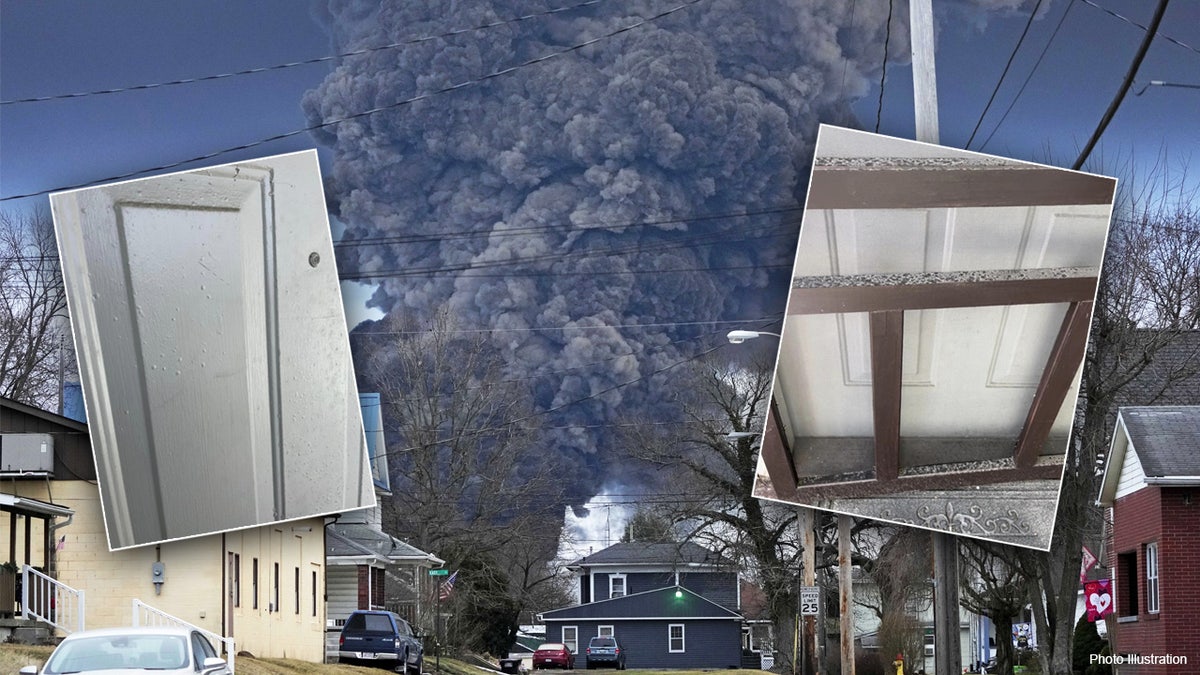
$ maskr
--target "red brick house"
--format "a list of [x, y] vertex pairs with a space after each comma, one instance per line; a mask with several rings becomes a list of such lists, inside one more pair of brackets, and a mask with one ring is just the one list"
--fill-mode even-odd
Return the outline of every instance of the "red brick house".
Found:
[[[1107, 623], [1115, 639], [1115, 653], [1132, 657], [1118, 669], [1121, 674], [1200, 672], [1200, 624], [1196, 620], [1200, 599], [1200, 406], [1121, 407], [1097, 504], [1111, 508], [1111, 535], [1107, 555], [1113, 579], [1115, 611]], [[1146, 662], [1148, 657], [1167, 657], [1185, 657], [1160, 663]]]

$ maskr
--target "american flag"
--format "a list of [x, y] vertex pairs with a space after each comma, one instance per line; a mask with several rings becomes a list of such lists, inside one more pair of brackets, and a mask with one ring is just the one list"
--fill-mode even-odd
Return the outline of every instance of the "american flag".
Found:
[[450, 576], [440, 583], [439, 598], [441, 600], [447, 600], [450, 596], [453, 590], [457, 574], [457, 570], [450, 575]]

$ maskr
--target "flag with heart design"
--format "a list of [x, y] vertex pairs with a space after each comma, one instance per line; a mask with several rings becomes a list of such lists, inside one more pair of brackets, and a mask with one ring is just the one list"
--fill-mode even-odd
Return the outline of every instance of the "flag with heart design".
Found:
[[1085, 605], [1087, 612], [1088, 621], [1094, 622], [1113, 613], [1113, 597], [1109, 578], [1085, 582], [1084, 587]]

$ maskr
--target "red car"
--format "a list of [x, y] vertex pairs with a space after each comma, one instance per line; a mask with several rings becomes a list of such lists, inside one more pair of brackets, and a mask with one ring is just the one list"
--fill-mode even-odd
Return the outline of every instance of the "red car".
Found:
[[574, 669], [574, 656], [564, 643], [545, 643], [538, 647], [533, 656], [533, 666], [534, 670], [555, 667], [570, 670]]

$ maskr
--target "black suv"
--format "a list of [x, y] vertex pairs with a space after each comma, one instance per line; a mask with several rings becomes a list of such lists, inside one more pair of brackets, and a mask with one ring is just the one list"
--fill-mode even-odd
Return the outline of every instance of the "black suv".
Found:
[[394, 671], [420, 675], [422, 666], [423, 648], [407, 621], [392, 612], [359, 610], [352, 613], [346, 621], [339, 639], [339, 663], [355, 663], [370, 662], [387, 667]]
[[613, 666], [619, 670], [625, 669], [626, 653], [615, 637], [592, 637], [586, 650], [586, 668], [590, 669], [595, 665], [605, 664]]

